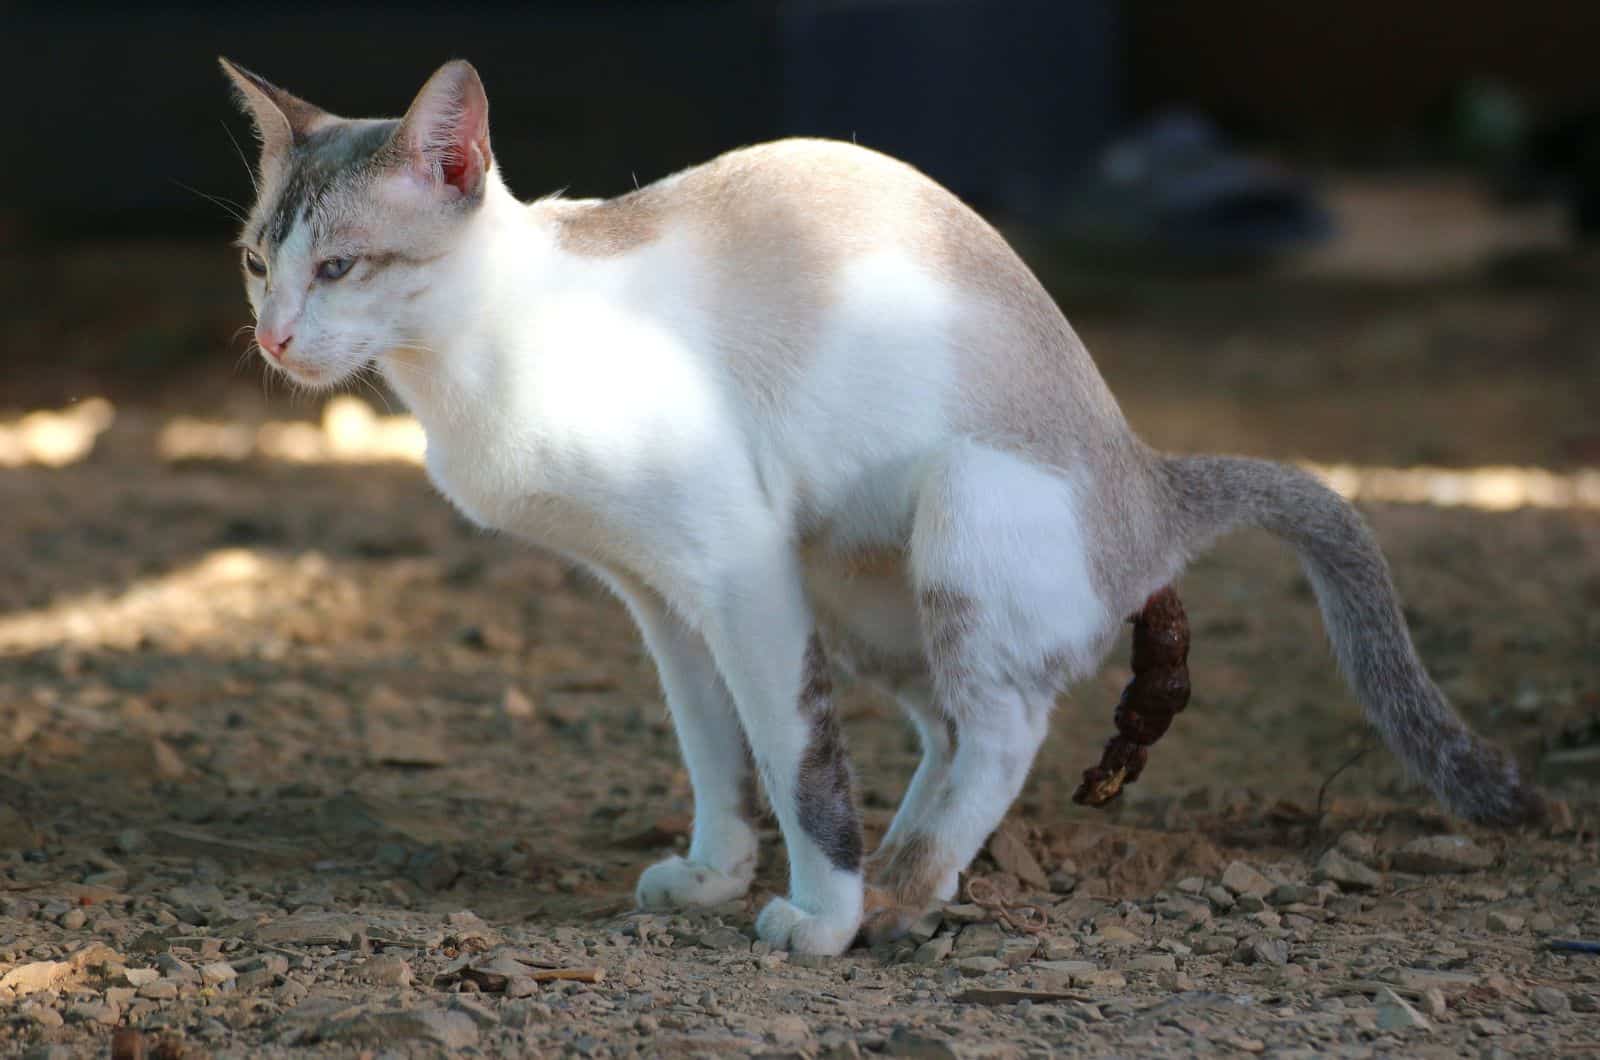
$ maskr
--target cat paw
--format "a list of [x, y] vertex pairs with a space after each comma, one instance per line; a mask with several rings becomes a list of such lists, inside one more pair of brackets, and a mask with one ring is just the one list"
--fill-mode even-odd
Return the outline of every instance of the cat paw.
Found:
[[893, 893], [870, 885], [866, 889], [865, 909], [861, 927], [861, 935], [868, 945], [897, 940], [907, 935], [926, 910], [896, 903]]
[[674, 856], [648, 867], [641, 875], [636, 890], [636, 902], [642, 909], [665, 910], [713, 906], [737, 899], [748, 892], [754, 872], [732, 875], [705, 864], [688, 860], [679, 856]]
[[771, 899], [758, 917], [756, 927], [758, 937], [773, 947], [797, 953], [831, 956], [843, 953], [856, 938], [860, 921], [859, 914], [831, 916], [807, 912], [783, 897]]

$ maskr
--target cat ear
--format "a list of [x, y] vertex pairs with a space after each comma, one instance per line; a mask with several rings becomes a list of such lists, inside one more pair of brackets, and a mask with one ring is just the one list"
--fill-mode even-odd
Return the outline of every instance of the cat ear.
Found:
[[488, 104], [482, 83], [474, 67], [463, 59], [446, 63], [430, 77], [411, 105], [392, 141], [397, 161], [426, 186], [471, 200], [480, 196], [491, 161], [488, 127]]
[[234, 85], [242, 108], [253, 117], [261, 144], [261, 165], [264, 169], [289, 149], [331, 121], [336, 120], [334, 116], [278, 87], [256, 74], [243, 68], [223, 57], [219, 57], [219, 63]]

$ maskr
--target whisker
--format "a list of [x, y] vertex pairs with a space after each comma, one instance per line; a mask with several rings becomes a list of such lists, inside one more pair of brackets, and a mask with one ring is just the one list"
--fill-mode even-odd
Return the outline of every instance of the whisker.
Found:
[[208, 201], [222, 209], [241, 225], [247, 223], [247, 217], [242, 206], [227, 199], [207, 193], [174, 178], [169, 178], [176, 185]]
[[238, 156], [245, 167], [254, 192], [259, 197], [260, 191], [253, 168], [249, 163], [237, 140], [226, 123], [218, 120], [233, 146]]

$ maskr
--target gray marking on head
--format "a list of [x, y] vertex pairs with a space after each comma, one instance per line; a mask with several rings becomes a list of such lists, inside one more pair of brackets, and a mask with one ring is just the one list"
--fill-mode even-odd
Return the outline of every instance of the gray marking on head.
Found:
[[371, 173], [399, 124], [397, 120], [343, 121], [315, 132], [296, 144], [285, 160], [286, 170], [277, 199], [255, 236], [273, 250], [282, 245], [299, 220], [316, 226], [319, 210], [336, 187], [356, 183]]

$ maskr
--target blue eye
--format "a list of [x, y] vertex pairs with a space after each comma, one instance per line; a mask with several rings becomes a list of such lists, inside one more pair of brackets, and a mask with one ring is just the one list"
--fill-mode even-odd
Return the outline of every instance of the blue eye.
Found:
[[326, 281], [335, 281], [344, 277], [350, 271], [356, 260], [352, 258], [336, 257], [323, 260], [317, 267], [316, 272], [317, 278]]

